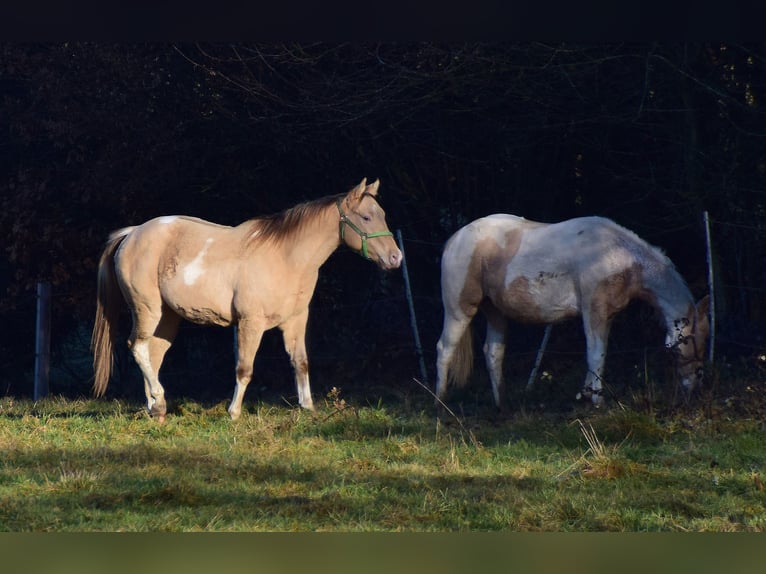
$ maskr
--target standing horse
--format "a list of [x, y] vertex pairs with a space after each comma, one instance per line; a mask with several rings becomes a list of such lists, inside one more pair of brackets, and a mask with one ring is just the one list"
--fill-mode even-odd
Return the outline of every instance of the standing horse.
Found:
[[480, 308], [487, 319], [486, 339], [483, 347], [496, 405], [501, 407], [502, 375], [506, 327], [508, 318], [521, 322], [548, 324], [581, 315], [586, 339], [588, 369], [582, 393], [598, 406], [603, 402], [601, 380], [612, 318], [634, 299], [644, 299], [663, 314], [666, 331], [666, 346], [675, 352], [677, 371], [685, 388], [690, 391], [701, 378], [704, 351], [709, 330], [707, 295], [696, 306], [687, 285], [666, 256], [630, 231], [603, 217], [581, 217], [553, 224], [540, 223], [505, 214], [495, 214], [473, 221], [456, 232], [446, 243], [441, 262], [441, 283], [444, 312], [443, 330], [437, 345], [437, 407], [444, 399], [449, 381], [464, 385], [471, 371], [473, 361], [470, 322]]
[[313, 410], [309, 381], [305, 336], [310, 301], [317, 282], [319, 268], [342, 242], [385, 270], [399, 268], [403, 257], [386, 225], [384, 211], [376, 200], [379, 180], [367, 186], [366, 179], [346, 194], [334, 195], [303, 203], [276, 215], [252, 219], [232, 228], [185, 216], [158, 217], [138, 226], [124, 228], [111, 234], [99, 262], [96, 318], [91, 343], [94, 354], [95, 396], [104, 395], [110, 376], [121, 292], [132, 312], [133, 326], [128, 345], [143, 374], [148, 411], [163, 423], [167, 406], [158, 374], [163, 358], [175, 338], [182, 318], [196, 323], [224, 326], [237, 325], [238, 349], [235, 393], [227, 410], [234, 421], [240, 416], [243, 396], [252, 376], [254, 359], [264, 331], [279, 326], [293, 367], [300, 406]]

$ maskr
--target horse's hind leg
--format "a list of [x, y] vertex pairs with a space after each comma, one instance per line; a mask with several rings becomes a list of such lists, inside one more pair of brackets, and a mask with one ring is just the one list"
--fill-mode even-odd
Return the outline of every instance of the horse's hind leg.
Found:
[[147, 402], [147, 408], [151, 415], [157, 418], [159, 422], [164, 422], [167, 408], [163, 388], [159, 380], [159, 372], [162, 362], [178, 331], [181, 318], [175, 313], [163, 306], [159, 314], [146, 313], [142, 315], [134, 312], [134, 331], [130, 339], [130, 347], [133, 355], [143, 374], [145, 391]]
[[[448, 383], [451, 370], [459, 371], [456, 379], [462, 379], [462, 375], [470, 369], [470, 365], [464, 363], [471, 360], [470, 348], [464, 349], [470, 356], [459, 358], [461, 344], [466, 336], [471, 335], [468, 331], [473, 315], [469, 316], [461, 312], [453, 314], [445, 311], [443, 330], [437, 344], [436, 375], [436, 397], [435, 401], [437, 409], [440, 409], [447, 392]], [[453, 365], [454, 360], [458, 360], [459, 365]]]

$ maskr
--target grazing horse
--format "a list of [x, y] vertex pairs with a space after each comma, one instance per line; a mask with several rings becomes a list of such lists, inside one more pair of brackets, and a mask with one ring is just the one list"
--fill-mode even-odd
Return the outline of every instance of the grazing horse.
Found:
[[132, 313], [133, 326], [128, 345], [143, 375], [148, 411], [162, 423], [166, 413], [164, 390], [158, 378], [160, 366], [177, 333], [182, 318], [198, 324], [226, 326], [237, 325], [238, 350], [235, 393], [227, 410], [234, 421], [240, 416], [243, 396], [253, 373], [254, 358], [264, 331], [279, 326], [294, 370], [300, 406], [313, 410], [309, 381], [305, 336], [309, 306], [318, 278], [318, 270], [342, 242], [385, 270], [399, 268], [403, 257], [386, 224], [384, 212], [376, 198], [380, 181], [367, 185], [366, 178], [351, 191], [306, 202], [275, 215], [248, 220], [234, 228], [186, 216], [164, 216], [111, 233], [99, 262], [96, 318], [91, 343], [94, 354], [94, 394], [102, 397], [109, 382], [121, 292]]
[[677, 371], [684, 387], [690, 391], [701, 378], [704, 352], [709, 330], [708, 313], [710, 297], [706, 296], [696, 305], [687, 285], [666, 256], [630, 231], [603, 217], [581, 217], [553, 224], [545, 224], [506, 214], [495, 214], [475, 220], [457, 231], [446, 243], [441, 262], [441, 284], [444, 313], [443, 331], [437, 345], [437, 408], [443, 402], [449, 383], [465, 384], [471, 372], [473, 360], [470, 322], [480, 308], [488, 321], [483, 349], [496, 405], [501, 408], [502, 372], [507, 321], [550, 324], [581, 315], [586, 339], [588, 370], [581, 393], [597, 406], [603, 402], [601, 380], [606, 354], [608, 337], [613, 317], [636, 298], [644, 300], [659, 310], [663, 317], [666, 330], [666, 346], [675, 352]]

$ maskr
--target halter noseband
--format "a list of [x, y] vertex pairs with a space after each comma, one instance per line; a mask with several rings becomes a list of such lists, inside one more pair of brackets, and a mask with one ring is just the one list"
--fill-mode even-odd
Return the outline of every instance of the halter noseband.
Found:
[[359, 252], [365, 259], [371, 259], [368, 254], [367, 243], [367, 238], [372, 238], [386, 236], [393, 236], [392, 232], [387, 230], [383, 231], [369, 233], [365, 232], [352, 222], [344, 212], [341, 206], [341, 198], [337, 198], [336, 204], [340, 215], [339, 228], [339, 232], [340, 240], [344, 242], [344, 238], [345, 230], [344, 225], [348, 226], [359, 235], [362, 241], [362, 246]]
[[[692, 363], [702, 361], [697, 351], [699, 351], [696, 338], [697, 319], [696, 314], [690, 322], [688, 318], [676, 319], [674, 327], [678, 334], [674, 343], [668, 347], [675, 355], [678, 367], [682, 367]], [[680, 349], [680, 345], [691, 341], [692, 347], [692, 357], [688, 358], [684, 357]], [[691, 328], [690, 333], [686, 335], [682, 334], [682, 329], [689, 324], [691, 322]], [[679, 327], [679, 322], [682, 325]]]

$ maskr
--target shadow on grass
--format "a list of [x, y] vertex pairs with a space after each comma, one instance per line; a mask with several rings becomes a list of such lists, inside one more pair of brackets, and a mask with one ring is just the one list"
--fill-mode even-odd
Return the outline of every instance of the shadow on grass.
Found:
[[463, 518], [478, 521], [478, 528], [502, 529], [507, 525], [487, 519], [489, 506], [521, 504], [526, 494], [542, 490], [544, 480], [503, 476], [482, 477], [460, 474], [433, 474], [393, 470], [340, 469], [332, 463], [296, 469], [296, 462], [273, 459], [262, 461], [250, 459], [231, 461], [224, 455], [211, 457], [208, 451], [181, 451], [144, 445], [140, 448], [51, 449], [10, 454], [4, 465], [36, 476], [30, 480], [40, 482], [32, 504], [25, 495], [0, 497], [0, 531], [77, 530], [298, 529], [459, 529]]

